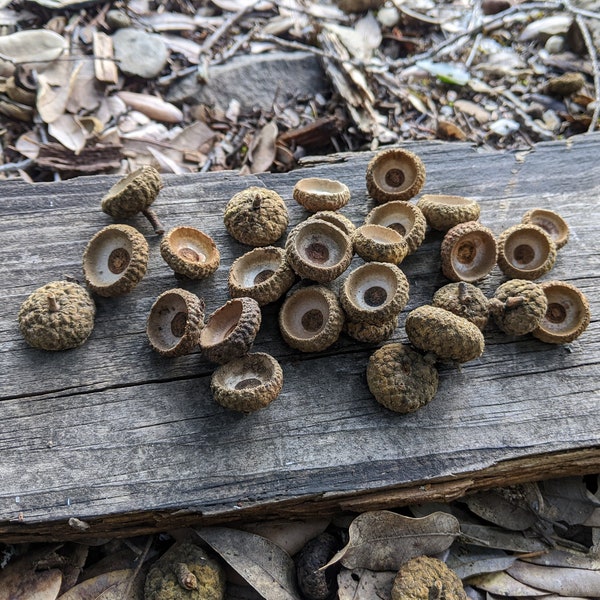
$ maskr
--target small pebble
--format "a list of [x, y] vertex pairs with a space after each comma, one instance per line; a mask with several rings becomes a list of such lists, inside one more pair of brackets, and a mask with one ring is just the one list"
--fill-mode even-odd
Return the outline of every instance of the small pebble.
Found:
[[166, 65], [168, 57], [168, 50], [162, 38], [158, 35], [131, 28], [120, 29], [112, 36], [115, 58], [118, 62], [119, 69], [126, 75], [133, 75], [149, 79], [158, 76]]
[[566, 72], [563, 75], [549, 79], [545, 87], [546, 94], [547, 93], [554, 96], [565, 97], [578, 92], [585, 85], [585, 78], [580, 72]]
[[545, 44], [546, 51], [550, 54], [557, 54], [561, 52], [564, 48], [565, 44], [565, 40], [563, 36], [558, 35], [554, 35], [549, 37]]
[[113, 9], [108, 11], [106, 15], [106, 21], [109, 27], [114, 30], [125, 28], [131, 26], [132, 22], [130, 18], [124, 11], [118, 10]]

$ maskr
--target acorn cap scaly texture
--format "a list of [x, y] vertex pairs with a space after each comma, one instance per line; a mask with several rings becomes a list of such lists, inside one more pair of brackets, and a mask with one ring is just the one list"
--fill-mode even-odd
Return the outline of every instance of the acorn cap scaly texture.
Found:
[[220, 253], [213, 239], [206, 233], [194, 227], [188, 226], [179, 226], [173, 228], [165, 234], [160, 243], [160, 253], [165, 261], [175, 273], [194, 280], [202, 279], [209, 276], [218, 269], [220, 262]]
[[281, 196], [274, 191], [256, 186], [252, 186], [236, 194], [231, 198], [226, 206], [224, 214], [224, 223], [227, 230], [232, 237], [241, 243], [252, 246], [266, 246], [274, 244], [284, 233], [289, 223], [289, 218], [287, 208]]
[[539, 226], [549, 235], [556, 245], [557, 250], [561, 249], [568, 242], [569, 236], [569, 227], [565, 220], [557, 213], [550, 210], [538, 208], [534, 208], [526, 212], [523, 216], [521, 222], [527, 224], [533, 224]]
[[432, 352], [442, 360], [463, 363], [481, 356], [485, 345], [483, 335], [477, 326], [467, 320], [444, 309], [425, 305], [412, 310], [406, 317], [405, 326], [406, 333], [411, 343], [416, 347], [426, 352]]
[[311, 177], [298, 180], [294, 186], [292, 194], [294, 199], [307, 210], [314, 213], [321, 211], [335, 211], [346, 205], [350, 199], [350, 191], [348, 187], [340, 181], [322, 178]]
[[428, 403], [434, 398], [438, 387], [438, 373], [431, 361], [406, 345], [398, 343], [392, 343], [383, 346], [372, 354], [367, 365], [367, 381], [369, 389], [377, 401], [388, 409], [401, 413], [407, 413], [414, 412]]
[[338, 211], [320, 211], [308, 217], [310, 219], [323, 220], [328, 222], [342, 230], [346, 235], [351, 236], [356, 227], [350, 219]]
[[374, 224], [384, 226], [393, 229], [403, 236], [408, 246], [408, 254], [414, 253], [424, 240], [426, 233], [426, 227], [427, 223], [425, 217], [420, 209], [415, 205], [408, 202], [396, 201], [392, 201], [381, 205], [377, 206], [370, 211], [365, 220], [365, 224]]
[[361, 321], [353, 321], [346, 319], [344, 323], [343, 331], [352, 338], [360, 342], [374, 344], [380, 343], [390, 339], [398, 326], [398, 314], [393, 316], [379, 324], [372, 324]]
[[368, 261], [386, 262], [398, 265], [402, 262], [407, 255], [409, 249], [406, 241], [403, 236], [393, 229], [379, 225], [373, 224], [368, 224], [357, 227], [351, 237], [354, 250], [363, 260]]
[[471, 221], [478, 221], [480, 214], [480, 206], [475, 200], [461, 196], [437, 194], [425, 194], [418, 200], [417, 205], [423, 213], [429, 225], [434, 229], [442, 231], [446, 231], [461, 223]]
[[87, 290], [79, 284], [67, 281], [53, 281], [37, 289], [22, 303], [18, 315], [18, 322], [21, 333], [28, 344], [35, 348], [52, 351], [64, 350], [80, 346], [85, 342], [93, 330], [95, 314], [95, 304]]
[[499, 286], [490, 302], [490, 310], [499, 329], [510, 335], [524, 335], [531, 332], [538, 327], [547, 310], [547, 299], [540, 285], [527, 280], [512, 279]]
[[477, 326], [480, 330], [484, 329], [488, 321], [489, 315], [489, 306], [487, 298], [480, 289], [472, 284], [464, 282], [454, 282], [446, 285], [436, 291], [433, 296], [431, 304], [436, 307], [442, 308], [466, 319]]
[[283, 371], [277, 360], [268, 354], [264, 353], [250, 353], [218, 367], [212, 375], [210, 385], [215, 401], [226, 408], [246, 413], [252, 412], [264, 408], [279, 396], [283, 386]]

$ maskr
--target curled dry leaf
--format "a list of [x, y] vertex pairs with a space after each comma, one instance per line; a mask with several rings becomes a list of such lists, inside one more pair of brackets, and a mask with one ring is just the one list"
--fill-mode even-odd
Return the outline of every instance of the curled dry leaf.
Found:
[[132, 579], [135, 575], [135, 570], [131, 569], [125, 569], [121, 570], [113, 571], [86, 580], [72, 588], [58, 598], [58, 600], [140, 600], [132, 585]]
[[68, 48], [68, 42], [64, 37], [50, 30], [39, 29], [21, 31], [4, 36], [0, 36], [0, 71], [0, 75], [8, 75], [13, 72], [15, 64], [43, 62], [38, 70], [42, 70], [48, 66], [48, 62], [56, 59]]
[[248, 157], [251, 163], [250, 170], [251, 173], [259, 173], [268, 171], [275, 158], [276, 152], [276, 141], [278, 133], [278, 127], [274, 121], [270, 121], [255, 134], [250, 145]]
[[469, 584], [492, 594], [497, 594], [503, 597], [531, 597], [544, 596], [548, 593], [522, 583], [509, 575], [505, 572], [498, 572], [477, 576], [468, 580]]
[[56, 600], [61, 586], [62, 574], [60, 570], [54, 569], [39, 572], [35, 571], [30, 560], [24, 558], [9, 565], [0, 572], [0, 600]]
[[[66, 108], [76, 80], [79, 72], [84, 64], [80, 61], [76, 63], [61, 63], [39, 75], [38, 80], [39, 85], [37, 95], [36, 105], [39, 113], [42, 119], [45, 123], [52, 123], [64, 114]], [[57, 76], [61, 77], [61, 73], [65, 76], [66, 84], [56, 85]]]
[[460, 524], [456, 518], [446, 513], [437, 512], [421, 518], [408, 517], [389, 511], [374, 511], [361, 514], [351, 523], [349, 530], [349, 543], [338, 552], [324, 568], [339, 561], [347, 568], [364, 568], [376, 571], [387, 571], [398, 570], [400, 566], [412, 558], [423, 555], [432, 555], [446, 550], [460, 533]]
[[547, 549], [546, 545], [538, 539], [524, 536], [521, 532], [511, 532], [498, 528], [466, 523], [461, 523], [461, 530], [462, 536], [470, 544], [491, 548], [501, 549], [509, 551], [526, 553], [543, 551]]
[[134, 92], [120, 91], [116, 95], [132, 108], [153, 119], [164, 122], [171, 123], [177, 123], [183, 121], [183, 114], [180, 109], [174, 105], [154, 96]]
[[88, 137], [88, 131], [78, 122], [77, 118], [70, 114], [63, 114], [48, 125], [48, 133], [64, 146], [77, 154], [84, 148]]

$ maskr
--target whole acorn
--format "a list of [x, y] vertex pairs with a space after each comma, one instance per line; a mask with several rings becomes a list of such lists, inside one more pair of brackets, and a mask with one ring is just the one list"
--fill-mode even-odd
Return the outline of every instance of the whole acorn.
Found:
[[18, 315], [18, 322], [21, 333], [28, 344], [35, 348], [52, 351], [64, 350], [81, 346], [87, 339], [93, 330], [95, 314], [95, 304], [87, 290], [79, 284], [68, 281], [53, 281], [37, 289], [22, 303]]
[[266, 246], [274, 244], [284, 233], [289, 223], [289, 217], [286, 205], [281, 196], [274, 191], [264, 188], [252, 186], [234, 195], [229, 201], [225, 209], [224, 218], [224, 223], [227, 230], [232, 237], [241, 243], [252, 246]]
[[432, 299], [432, 306], [442, 308], [466, 319], [477, 326], [480, 330], [484, 329], [488, 321], [489, 315], [489, 306], [488, 299], [479, 288], [472, 284], [464, 282], [448, 284], [436, 291]]

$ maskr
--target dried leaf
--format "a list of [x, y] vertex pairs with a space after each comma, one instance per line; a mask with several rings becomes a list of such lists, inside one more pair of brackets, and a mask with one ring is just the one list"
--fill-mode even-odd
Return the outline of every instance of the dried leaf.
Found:
[[186, 169], [160, 151], [161, 150], [156, 149], [149, 145], [147, 149], [150, 153], [156, 160], [159, 164], [161, 168], [160, 170], [164, 172], [171, 172], [177, 174], [183, 174], [191, 172], [189, 169]]
[[502, 491], [496, 491], [482, 492], [466, 498], [465, 501], [469, 509], [479, 517], [504, 528], [515, 531], [522, 531], [530, 527], [537, 521], [537, 517], [533, 511], [529, 508], [528, 499], [519, 495], [518, 488], [515, 488], [515, 494], [511, 497]]
[[254, 135], [249, 150], [249, 159], [251, 163], [250, 170], [251, 173], [259, 173], [268, 171], [274, 161], [276, 153], [276, 141], [278, 133], [278, 127], [274, 121], [269, 121], [260, 131]]
[[252, 8], [258, 11], [265, 11], [273, 8], [273, 3], [266, 0], [259, 1], [253, 0], [212, 0], [213, 3], [221, 9], [225, 11], [236, 12]]
[[[55, 60], [68, 48], [68, 42], [64, 37], [52, 31], [41, 29], [21, 31], [0, 37], [0, 74], [11, 73], [15, 64], [32, 63], [39, 61], [44, 63]], [[38, 70], [44, 70], [49, 64], [42, 64]]]
[[61, 587], [62, 575], [61, 570], [55, 569], [36, 572], [33, 567], [32, 562], [29, 558], [25, 558], [10, 564], [0, 572], [0, 600], [56, 600]]
[[132, 108], [142, 113], [150, 118], [169, 123], [177, 123], [183, 121], [183, 113], [176, 106], [157, 97], [139, 93], [124, 91], [120, 91], [116, 95]]
[[355, 570], [342, 569], [338, 575], [338, 600], [371, 600], [387, 598], [391, 598], [391, 590], [397, 573], [393, 571], [374, 572], [366, 569], [353, 569]]
[[299, 593], [296, 589], [295, 566], [290, 556], [278, 546], [269, 540], [248, 532], [222, 527], [197, 529], [197, 534], [239, 574], [257, 591], [267, 600], [300, 600]]
[[77, 114], [83, 111], [90, 112], [98, 108], [101, 102], [103, 95], [98, 91], [96, 78], [94, 60], [88, 59], [82, 61], [81, 66], [74, 75], [71, 85], [71, 89], [65, 111]]
[[534, 588], [520, 582], [509, 575], [505, 572], [494, 573], [477, 576], [468, 580], [468, 584], [482, 589], [490, 593], [505, 597], [520, 597], [524, 596], [528, 597], [545, 596], [547, 592]]
[[454, 102], [454, 109], [467, 115], [474, 117], [479, 124], [487, 123], [491, 117], [490, 113], [480, 105], [472, 101], [461, 99], [459, 99]]
[[573, 20], [572, 15], [564, 13], [557, 14], [544, 18], [537, 19], [526, 26], [519, 37], [519, 41], [528, 41], [536, 39], [542, 35], [546, 36], [566, 34]]
[[436, 63], [428, 59], [415, 62], [418, 67], [437, 77], [442, 82], [461, 86], [465, 85], [469, 82], [470, 78], [468, 71], [458, 64], [444, 63]]
[[507, 554], [501, 550], [473, 547], [460, 545], [456, 548], [453, 548], [446, 562], [447, 566], [451, 568], [461, 580], [472, 576], [501, 571], [505, 570], [513, 564], [517, 560], [517, 556]]
[[518, 122], [511, 119], [503, 118], [490, 124], [489, 130], [498, 135], [503, 137], [515, 132], [519, 130], [520, 126]]
[[542, 510], [545, 517], [551, 520], [565, 522], [571, 525], [583, 524], [591, 516], [595, 508], [599, 506], [600, 502], [587, 488], [585, 483], [581, 477], [568, 477], [559, 479], [549, 480], [540, 483], [540, 488], [545, 504]]
[[77, 154], [84, 148], [89, 134], [73, 115], [67, 114], [63, 114], [48, 125], [48, 133], [64, 146]]
[[178, 36], [166, 35], [167, 34], [160, 36], [165, 43], [170, 51], [184, 55], [190, 64], [198, 64], [201, 53], [201, 45], [189, 39]]
[[445, 513], [437, 512], [422, 518], [412, 518], [389, 511], [374, 511], [361, 514], [350, 524], [348, 544], [335, 555], [326, 566], [339, 561], [347, 568], [365, 568], [377, 571], [398, 570], [402, 564], [417, 556], [437, 554], [447, 549], [459, 534], [460, 526], [457, 518]]
[[34, 160], [37, 159], [40, 149], [41, 141], [36, 131], [32, 131], [23, 134], [19, 137], [15, 146], [18, 152], [27, 157]]
[[[55, 69], [49, 69], [42, 73], [38, 77], [39, 86], [38, 88], [36, 105], [39, 113], [44, 122], [51, 123], [58, 119], [65, 111], [75, 81], [79, 71], [82, 67], [83, 63], [81, 60], [76, 63], [62, 63], [55, 68], [61, 72], [58, 83], [54, 83], [57, 81], [57, 74]], [[67, 69], [72, 66], [70, 73]]]
[[565, 596], [597, 596], [600, 590], [600, 572], [587, 569], [542, 566], [521, 561], [517, 561], [507, 572], [517, 580], [527, 585]]
[[491, 548], [501, 549], [509, 551], [526, 553], [546, 550], [547, 546], [537, 539], [525, 537], [521, 532], [509, 532], [499, 528], [485, 526], [466, 523], [461, 523], [461, 530], [462, 536], [471, 544]]
[[59, 597], [58, 600], [136, 600], [136, 597], [130, 593], [126, 594], [127, 589], [130, 587], [131, 579], [136, 572], [132, 569], [126, 569], [109, 572], [87, 580], [75, 586]]

